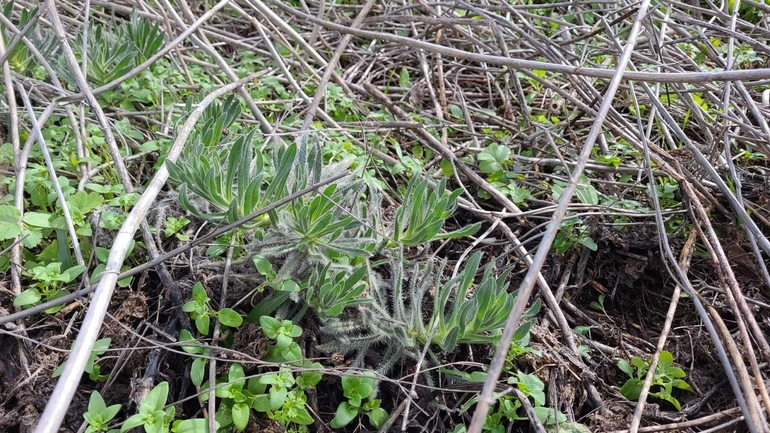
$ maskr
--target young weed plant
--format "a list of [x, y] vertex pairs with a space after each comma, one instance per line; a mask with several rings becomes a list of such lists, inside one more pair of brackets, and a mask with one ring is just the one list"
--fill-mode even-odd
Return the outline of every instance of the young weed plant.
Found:
[[169, 386], [167, 382], [162, 382], [154, 387], [148, 394], [144, 401], [140, 404], [138, 413], [133, 415], [126, 420], [121, 427], [120, 432], [122, 433], [141, 426], [146, 433], [167, 433], [170, 431], [174, 433], [183, 433], [208, 432], [208, 420], [201, 418], [174, 421], [175, 410], [174, 406], [170, 406], [164, 410], [168, 396]]
[[[38, 266], [34, 267], [28, 276], [36, 281], [32, 287], [21, 292], [14, 300], [13, 305], [22, 307], [36, 305], [41, 302], [45, 302], [53, 300], [68, 294], [69, 292], [62, 287], [72, 282], [88, 268], [78, 264], [62, 271], [62, 262], [53, 262], [43, 266]], [[58, 306], [47, 309], [46, 313], [52, 314], [60, 310], [64, 306]]]
[[[275, 340], [276, 344], [268, 347], [269, 354], [265, 360], [299, 367], [302, 371], [297, 375], [285, 365], [274, 371], [267, 372], [257, 377], [246, 378], [243, 367], [238, 363], [231, 364], [227, 379], [218, 381], [227, 385], [217, 387], [215, 395], [223, 401], [215, 416], [222, 428], [226, 428], [232, 425], [237, 431], [245, 431], [252, 409], [265, 414], [282, 425], [291, 428], [295, 431], [306, 431], [305, 426], [313, 423], [313, 419], [306, 407], [307, 397], [305, 390], [318, 384], [322, 377], [320, 363], [313, 363], [303, 358], [299, 346], [293, 339], [300, 336], [302, 332], [301, 328], [292, 324], [290, 320], [280, 321], [272, 317], [264, 316], [259, 319], [267, 336]], [[202, 401], [208, 400], [208, 394], [204, 392]], [[208, 388], [208, 382], [203, 384], [202, 388]]]
[[[100, 374], [100, 365], [97, 361], [99, 360], [99, 356], [103, 355], [109, 348], [111, 342], [111, 338], [104, 338], [95, 341], [93, 349], [84, 368], [84, 371], [89, 374], [89, 378], [94, 381], [102, 382], [107, 380], [108, 376]], [[56, 368], [52, 376], [54, 378], [59, 377], [63, 372], [66, 365], [66, 361]]]
[[346, 426], [361, 414], [365, 414], [373, 428], [379, 429], [384, 424], [388, 417], [387, 411], [380, 407], [381, 400], [374, 398], [376, 393], [376, 375], [372, 372], [367, 371], [357, 375], [349, 375], [343, 376], [341, 380], [344, 395], [348, 400], [340, 403], [330, 424], [331, 428], [338, 429]]
[[114, 433], [118, 433], [119, 429], [109, 429], [109, 424], [121, 409], [121, 405], [117, 404], [107, 407], [103, 398], [98, 391], [94, 391], [89, 399], [88, 410], [83, 415], [88, 425], [85, 431], [87, 433], [96, 433], [101, 432]]
[[[556, 431], [555, 426], [563, 426], [567, 419], [565, 415], [555, 409], [545, 406], [546, 402], [545, 385], [537, 376], [517, 370], [515, 362], [517, 358], [525, 354], [531, 354], [538, 357], [542, 355], [539, 351], [529, 346], [530, 338], [530, 332], [533, 322], [531, 320], [522, 323], [516, 331], [513, 338], [513, 343], [506, 359], [504, 371], [508, 383], [514, 386], [525, 396], [532, 399], [533, 409], [540, 422], [550, 431]], [[502, 433], [506, 431], [506, 425], [516, 421], [524, 421], [528, 419], [523, 413], [522, 402], [510, 395], [501, 395], [497, 400], [497, 404], [487, 417], [483, 426], [483, 431]], [[442, 372], [466, 382], [482, 382], [486, 380], [487, 374], [483, 371], [464, 372], [453, 369], [441, 369]], [[466, 412], [478, 402], [478, 396], [470, 400], [462, 407], [461, 412]], [[465, 432], [465, 425], [459, 425], [453, 432]]]
[[457, 206], [457, 199], [463, 190], [459, 189], [447, 194], [446, 189], [446, 183], [444, 179], [438, 182], [434, 189], [429, 188], [427, 179], [422, 179], [418, 176], [414, 176], [409, 182], [401, 205], [396, 213], [391, 238], [391, 247], [396, 245], [411, 246], [420, 245], [432, 241], [473, 235], [480, 227], [480, 222], [452, 232], [440, 233], [446, 219], [453, 213]]
[[198, 281], [193, 288], [193, 295], [192, 299], [184, 304], [182, 308], [184, 312], [188, 312], [195, 323], [197, 330], [203, 335], [209, 335], [211, 317], [216, 317], [222, 325], [229, 327], [237, 328], [243, 323], [243, 319], [236, 311], [229, 308], [224, 308], [218, 311], [213, 310], [209, 305], [210, 300], [203, 285]]
[[[673, 355], [667, 351], [662, 351], [652, 380], [650, 396], [670, 402], [677, 410], [681, 410], [681, 404], [672, 394], [674, 388], [690, 392], [694, 392], [690, 385], [683, 380], [686, 376], [685, 372], [680, 368], [673, 366]], [[640, 395], [644, 381], [650, 366], [650, 362], [637, 357], [632, 357], [630, 364], [623, 359], [619, 359], [617, 365], [629, 378], [620, 389], [620, 393], [630, 400], [637, 401]]]
[[[364, 305], [359, 316], [330, 318], [321, 329], [322, 333], [334, 336], [334, 341], [318, 347], [325, 352], [356, 353], [353, 366], [361, 365], [366, 354], [380, 346], [384, 351], [379, 371], [386, 371], [403, 355], [416, 360], [420, 358], [420, 350], [429, 342], [450, 353], [460, 344], [482, 344], [496, 342], [516, 297], [516, 292], [507, 292], [509, 270], [504, 271], [498, 276], [494, 276], [494, 264], [488, 265], [472, 296], [468, 296], [482, 257], [481, 253], [475, 253], [469, 260], [462, 273], [442, 284], [440, 280], [446, 265], [445, 261], [436, 267], [432, 264], [415, 264], [409, 270], [404, 269], [404, 260], [401, 255], [385, 263], [386, 271], [393, 276], [390, 281], [383, 281], [371, 275], [368, 284], [372, 302]], [[426, 311], [426, 293], [436, 287], [430, 312]], [[539, 301], [529, 308], [525, 317], [531, 317], [537, 313], [541, 305]], [[439, 359], [432, 349], [428, 351], [433, 360]]]

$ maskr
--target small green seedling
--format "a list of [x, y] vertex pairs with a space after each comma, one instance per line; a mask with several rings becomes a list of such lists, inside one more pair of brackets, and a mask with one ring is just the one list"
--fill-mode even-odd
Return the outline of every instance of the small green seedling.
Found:
[[225, 326], [232, 327], [239, 327], [243, 322], [243, 318], [235, 311], [229, 308], [224, 308], [218, 312], [211, 309], [209, 305], [210, 299], [207, 294], [205, 289], [201, 283], [197, 282], [193, 288], [193, 299], [184, 304], [182, 308], [184, 312], [190, 313], [190, 317], [194, 320], [197, 329], [201, 334], [208, 335], [210, 328], [210, 321], [212, 316], [216, 316], [220, 323]]
[[599, 296], [597, 301], [592, 301], [589, 306], [595, 310], [602, 312], [605, 316], [606, 317], [611, 320], [608, 314], [607, 313], [604, 303], [606, 297], [607, 296], [603, 294], [599, 295]]
[[414, 246], [437, 240], [454, 238], [473, 235], [480, 227], [480, 222], [448, 233], [439, 233], [446, 219], [453, 213], [457, 206], [457, 200], [462, 190], [458, 189], [452, 192], [446, 192], [446, 181], [442, 180], [437, 183], [434, 189], [428, 188], [428, 180], [415, 176], [409, 182], [401, 205], [396, 213], [391, 238], [394, 242], [407, 246]]
[[[84, 371], [89, 374], [89, 379], [102, 382], [107, 380], [108, 375], [100, 375], [100, 365], [96, 363], [98, 357], [104, 354], [108, 350], [111, 343], [111, 338], [104, 338], [95, 341], [93, 350], [87, 361]], [[59, 377], [63, 372], [66, 365], [66, 361], [58, 366], [52, 376], [54, 378]]]
[[[256, 391], [264, 392], [266, 385], [270, 386], [268, 394], [263, 394], [255, 401], [254, 408], [260, 412], [266, 412], [270, 418], [275, 420], [281, 424], [287, 426], [291, 424], [308, 425], [313, 423], [313, 419], [305, 407], [307, 399], [304, 389], [295, 387], [299, 382], [288, 368], [282, 368], [280, 372], [266, 375], [260, 378]], [[307, 376], [303, 379], [303, 383], [312, 383], [313, 379]]]
[[330, 272], [331, 264], [327, 264], [314, 278], [309, 286], [306, 296], [309, 305], [314, 308], [323, 319], [338, 316], [347, 307], [372, 302], [371, 298], [361, 297], [367, 287], [365, 277], [367, 270], [366, 266], [361, 266], [350, 273], [344, 272]]
[[182, 218], [178, 219], [174, 217], [170, 216], [166, 218], [166, 227], [164, 231], [164, 235], [168, 238], [174, 236], [180, 241], [185, 242], [189, 240], [190, 236], [181, 231], [191, 222], [188, 218]]
[[569, 217], [562, 222], [552, 247], [554, 251], [560, 254], [564, 254], [572, 248], [581, 245], [593, 251], [597, 251], [598, 247], [596, 243], [590, 236], [590, 228], [582, 223], [579, 218]]
[[478, 154], [479, 168], [483, 173], [492, 174], [502, 170], [508, 164], [512, 162], [510, 158], [511, 153], [511, 149], [506, 146], [500, 145], [496, 143], [490, 143], [483, 151]]
[[228, 385], [216, 389], [216, 396], [225, 399], [232, 399], [226, 407], [229, 411], [234, 425], [238, 431], [244, 431], [248, 423], [250, 416], [250, 408], [256, 396], [247, 389], [244, 389], [246, 384], [245, 375], [243, 368], [240, 363], [233, 363], [230, 367], [228, 377]]
[[[565, 423], [567, 419], [565, 415], [559, 411], [545, 406], [545, 386], [541, 380], [533, 374], [526, 374], [517, 370], [516, 373], [508, 378], [508, 383], [515, 386], [527, 397], [531, 397], [534, 402], [533, 407], [535, 414], [542, 424], [548, 428]], [[521, 401], [509, 395], [500, 395], [495, 410], [491, 412], [485, 420], [482, 430], [497, 433], [505, 432], [506, 423], [503, 421], [511, 422], [528, 420], [527, 416], [520, 414], [522, 407]], [[465, 413], [478, 402], [478, 397], [474, 397], [464, 404], [461, 409], [461, 413]], [[466, 378], [475, 382], [483, 382], [486, 377], [486, 373]], [[462, 427], [454, 431], [465, 431]]]
[[[131, 416], [124, 422], [120, 430], [121, 433], [125, 432], [137, 427], [142, 426], [146, 433], [166, 433], [170, 430], [174, 433], [208, 433], [208, 419], [199, 418], [173, 421], [175, 410], [174, 406], [170, 406], [164, 410], [168, 396], [169, 386], [167, 382], [162, 382], [153, 388], [139, 407], [139, 413]], [[215, 421], [215, 428], [219, 429], [219, 423]]]
[[539, 350], [529, 347], [531, 337], [530, 334], [530, 330], [533, 324], [533, 321], [528, 321], [523, 323], [519, 326], [514, 334], [509, 352], [506, 358], [506, 370], [511, 371], [515, 370], [513, 363], [515, 359], [528, 353], [539, 357], [543, 355]]
[[[681, 405], [679, 401], [672, 396], [673, 387], [690, 392], [694, 392], [690, 385], [686, 383], [683, 379], [686, 375], [684, 371], [680, 368], [673, 366], [673, 357], [671, 353], [667, 351], [662, 351], [658, 363], [652, 382], [650, 396], [670, 402], [677, 410], [681, 410]], [[620, 393], [630, 400], [636, 401], [639, 398], [646, 375], [649, 370], [650, 362], [637, 357], [632, 357], [631, 364], [622, 359], [618, 360], [617, 366], [630, 377], [620, 389]]]
[[87, 433], [94, 433], [101, 432], [116, 433], [120, 430], [114, 429], [108, 429], [108, 425], [121, 409], [121, 405], [117, 404], [107, 407], [102, 397], [98, 391], [94, 391], [89, 400], [88, 411], [83, 415], [88, 425], [85, 431]]
[[121, 427], [121, 433], [142, 425], [147, 433], [164, 433], [168, 432], [175, 413], [175, 407], [171, 406], [164, 410], [168, 394], [169, 386], [167, 382], [162, 382], [152, 389], [148, 394], [144, 401], [140, 404], [138, 413], [128, 418]]
[[360, 414], [365, 414], [372, 426], [378, 429], [384, 424], [388, 417], [388, 413], [381, 407], [381, 400], [374, 398], [376, 381], [376, 377], [374, 373], [370, 372], [364, 372], [363, 374], [352, 376], [343, 376], [342, 381], [343, 391], [347, 401], [341, 402], [336, 411], [335, 416], [329, 425], [336, 429], [343, 428], [356, 418]]
[[187, 353], [193, 355], [202, 355], [200, 356], [196, 356], [191, 366], [190, 373], [191, 380], [195, 386], [199, 388], [202, 386], [205, 375], [205, 370], [210, 354], [210, 349], [204, 348], [192, 335], [188, 330], [184, 329], [180, 331], [179, 341], [186, 344], [181, 348]]
[[302, 335], [302, 328], [293, 324], [291, 320], [286, 320], [280, 321], [269, 316], [263, 316], [259, 318], [262, 329], [267, 337], [276, 341], [276, 345], [268, 347], [269, 355], [264, 359], [273, 362], [289, 362], [301, 360], [302, 356], [301, 348], [293, 339]]
[[[14, 300], [13, 306], [28, 306], [35, 305], [43, 301], [52, 301], [69, 293], [61, 288], [63, 286], [70, 283], [83, 273], [87, 268], [81, 265], [77, 265], [61, 271], [62, 262], [53, 262], [43, 266], [37, 266], [32, 269], [30, 277], [37, 281], [34, 286], [21, 292]], [[63, 306], [48, 308], [45, 312], [51, 314], [60, 310]]]
[[[233, 363], [229, 371], [227, 384], [216, 389], [216, 396], [222, 399], [222, 403], [216, 415], [216, 419], [220, 420], [222, 426], [226, 427], [231, 424], [239, 431], [245, 430], [248, 424], [251, 409], [265, 413], [272, 419], [285, 426], [295, 424], [305, 426], [313, 423], [313, 419], [306, 408], [307, 397], [303, 389], [309, 386], [314, 386], [321, 380], [321, 374], [313, 371], [307, 371], [295, 378], [289, 368], [282, 368], [281, 371], [246, 380], [243, 368], [239, 363]], [[321, 364], [306, 361], [303, 368], [322, 369]], [[201, 400], [208, 400], [208, 394], [204, 393]], [[203, 388], [207, 388], [208, 384], [204, 384]]]

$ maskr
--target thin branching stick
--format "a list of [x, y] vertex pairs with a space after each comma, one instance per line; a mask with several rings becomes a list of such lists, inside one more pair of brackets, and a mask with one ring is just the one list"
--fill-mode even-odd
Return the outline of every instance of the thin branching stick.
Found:
[[513, 336], [531, 295], [535, 283], [566, 213], [567, 207], [575, 192], [581, 175], [591, 154], [596, 140], [602, 129], [603, 124], [630, 59], [644, 18], [651, 0], [644, 0], [640, 6], [617, 70], [609, 84], [605, 97], [578, 159], [569, 182], [559, 200], [558, 206], [547, 228], [527, 273], [519, 288], [518, 295], [510, 313], [489, 369], [488, 374], [468, 431], [470, 433], [480, 433], [489, 410], [495, 400], [493, 395], [497, 381], [501, 373]]

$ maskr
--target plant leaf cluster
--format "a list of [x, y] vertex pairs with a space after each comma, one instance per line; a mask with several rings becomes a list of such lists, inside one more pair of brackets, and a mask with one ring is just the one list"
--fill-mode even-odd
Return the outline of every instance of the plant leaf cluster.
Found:
[[378, 429], [384, 424], [388, 417], [387, 411], [380, 407], [381, 400], [374, 398], [376, 394], [376, 377], [374, 373], [370, 372], [364, 372], [361, 374], [343, 376], [341, 380], [342, 383], [343, 393], [347, 400], [340, 403], [330, 424], [331, 428], [338, 429], [346, 426], [361, 414], [365, 414], [372, 426]]
[[[667, 351], [662, 351], [659, 358], [650, 389], [650, 395], [656, 398], [667, 401], [673, 405], [677, 410], [681, 410], [681, 404], [672, 394], [674, 388], [690, 392], [694, 392], [691, 386], [683, 380], [687, 375], [682, 369], [673, 365], [673, 355]], [[620, 393], [630, 400], [638, 401], [651, 362], [638, 357], [632, 357], [630, 364], [623, 359], [618, 359], [617, 366], [630, 377], [620, 389]]]
[[[303, 358], [298, 345], [293, 339], [301, 335], [302, 329], [287, 320], [281, 321], [269, 316], [262, 316], [260, 321], [267, 336], [277, 342], [268, 349], [273, 353], [266, 360], [287, 364], [276, 369], [268, 369], [260, 376], [247, 378], [242, 365], [238, 363], [231, 364], [226, 379], [220, 379], [214, 395], [223, 400], [214, 417], [222, 428], [234, 427], [239, 431], [244, 431], [248, 424], [252, 410], [262, 413], [284, 425], [294, 425], [305, 426], [313, 423], [313, 419], [306, 407], [307, 399], [305, 389], [317, 385], [321, 379], [321, 364], [311, 362]], [[288, 366], [289, 364], [305, 370], [296, 375]], [[209, 399], [208, 392], [202, 395], [203, 402]], [[206, 381], [200, 388], [207, 389], [209, 385]]]

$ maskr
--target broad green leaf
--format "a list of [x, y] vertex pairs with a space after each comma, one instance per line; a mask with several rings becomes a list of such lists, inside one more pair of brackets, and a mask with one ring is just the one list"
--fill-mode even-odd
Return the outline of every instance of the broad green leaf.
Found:
[[[319, 371], [303, 371], [297, 379], [297, 384], [304, 388], [305, 387], [315, 386], [319, 383], [323, 376]], [[316, 363], [305, 362], [303, 364], [303, 368], [314, 368], [319, 370], [323, 370], [323, 366], [319, 363], [315, 362]]]
[[485, 372], [475, 371], [470, 374], [470, 381], [475, 382], [485, 382], [487, 378], [487, 373]]
[[282, 357], [285, 362], [291, 362], [301, 360], [303, 357], [301, 349], [297, 343], [293, 342], [286, 350], [281, 352]]
[[199, 332], [203, 335], [208, 335], [210, 326], [210, 316], [207, 314], [198, 315], [195, 319], [195, 325]]
[[[208, 419], [198, 418], [195, 419], [191, 419], [176, 421], [172, 430], [175, 433], [209, 433]], [[215, 422], [215, 426], [218, 428], [220, 423]]]
[[378, 407], [374, 409], [370, 412], [367, 415], [372, 426], [378, 429], [384, 425], [388, 418], [388, 413], [383, 409]]
[[144, 424], [144, 416], [141, 412], [130, 417], [125, 421], [121, 427], [121, 433], [125, 432], [131, 429], [139, 426]]
[[49, 213], [35, 212], [26, 212], [22, 218], [23, 222], [28, 225], [45, 228], [52, 228], [53, 226], [51, 222], [53, 215]]
[[107, 422], [113, 419], [121, 409], [122, 405], [119, 404], [115, 404], [108, 407], [104, 410], [103, 410], [101, 414], [104, 421]]
[[256, 255], [252, 258], [257, 270], [261, 275], [265, 276], [271, 273], [272, 269], [272, 265], [269, 260], [262, 256]]
[[283, 326], [285, 327], [289, 326], [290, 330], [288, 335], [293, 338], [296, 338], [302, 335], [302, 328], [296, 325], [290, 324], [292, 322], [286, 323], [286, 321], [285, 321]]
[[518, 372], [518, 386], [520, 390], [534, 399], [536, 406], [543, 406], [545, 403], [544, 384], [539, 378], [532, 374], [525, 374], [521, 372]]
[[695, 392], [689, 384], [684, 381], [680, 379], [676, 379], [671, 382], [673, 387], [691, 392]]
[[93, 391], [89, 399], [88, 410], [89, 412], [93, 412], [101, 414], [107, 407], [102, 397], [98, 391]]
[[[599, 198], [598, 193], [594, 187], [588, 183], [588, 178], [581, 177], [581, 182], [578, 186], [575, 193], [581, 203], [585, 204], [594, 205], [599, 205]], [[585, 180], [585, 183], [582, 182]]]
[[245, 377], [245, 373], [241, 364], [239, 363], [232, 363], [229, 369], [228, 378], [228, 382], [232, 382], [231, 385], [241, 382], [244, 377]]
[[69, 283], [73, 281], [80, 275], [88, 269], [85, 265], [77, 265], [72, 267], [71, 267], [64, 271], [60, 276], [55, 279], [60, 282]]
[[293, 422], [297, 424], [304, 425], [310, 425], [314, 423], [314, 421], [312, 417], [307, 410], [303, 407], [293, 407], [294, 415], [291, 420]]
[[638, 400], [642, 387], [642, 382], [636, 379], [628, 379], [621, 388], [619, 392], [628, 399], [632, 401]]
[[96, 209], [103, 204], [104, 200], [103, 196], [101, 194], [94, 192], [87, 193], [83, 191], [78, 191], [70, 197], [67, 201], [70, 205], [70, 207], [75, 207], [71, 211], [77, 210], [84, 215], [93, 210]]
[[191, 380], [195, 386], [200, 388], [202, 384], [206, 374], [205, 369], [207, 362], [207, 358], [196, 358], [193, 362], [191, 366], [190, 374]]
[[[342, 376], [342, 384], [344, 395], [350, 399], [359, 399], [357, 400], [368, 398], [374, 391], [374, 387], [377, 380], [373, 377], [367, 377], [363, 375], [357, 375], [353, 376]], [[360, 406], [360, 403], [358, 404], [351, 402], [354, 406]]]
[[658, 368], [662, 369], [664, 371], [673, 365], [673, 356], [670, 352], [666, 351], [661, 351], [658, 362]]
[[204, 353], [204, 349], [201, 346], [200, 342], [197, 341], [187, 329], [181, 329], [179, 337], [179, 341], [186, 344], [181, 346], [183, 351], [190, 354], [200, 354]]
[[204, 303], [210, 301], [210, 300], [204, 287], [200, 282], [196, 282], [196, 283], [193, 287], [192, 294], [193, 292], [193, 299], [200, 303]]
[[358, 408], [352, 406], [346, 402], [342, 402], [338, 407], [335, 413], [335, 415], [330, 424], [331, 428], [338, 429], [345, 427], [357, 417], [358, 413]]
[[24, 238], [22, 243], [25, 248], [30, 249], [37, 247], [42, 241], [43, 235], [42, 231], [33, 227], [29, 227], [22, 230], [20, 236]]
[[483, 173], [487, 173], [489, 174], [494, 173], [502, 169], [503, 166], [508, 160], [512, 151], [508, 147], [500, 145], [496, 143], [491, 143], [485, 150], [478, 154], [479, 168]]
[[668, 393], [660, 392], [658, 393], [651, 393], [650, 395], [657, 398], [667, 401], [673, 405], [676, 409], [677, 411], [681, 410], [681, 405], [679, 401]]
[[592, 238], [588, 237], [584, 237], [580, 239], [579, 243], [592, 251], [597, 251], [598, 247], [598, 246]]
[[288, 394], [288, 390], [285, 388], [272, 386], [269, 393], [271, 410], [278, 410], [284, 403]]
[[637, 370], [637, 377], [642, 377], [647, 371], [649, 367], [648, 363], [638, 357], [632, 357], [631, 362], [636, 368]]
[[442, 159], [440, 163], [439, 163], [442, 173], [445, 177], [450, 177], [454, 175], [454, 167], [451, 161], [447, 159]]
[[270, 396], [267, 394], [263, 394], [261, 395], [257, 395], [255, 399], [253, 400], [252, 404], [252, 408], [258, 412], [262, 412], [264, 413], [273, 410], [271, 406]]
[[676, 367], [669, 367], [665, 369], [665, 376], [669, 377], [670, 378], [682, 378], [686, 377], [686, 375], [684, 371], [680, 368]]
[[528, 189], [517, 186], [511, 183], [506, 189], [506, 194], [510, 197], [514, 204], [518, 204], [517, 205], [525, 203], [531, 197], [531, 193]]
[[239, 327], [243, 322], [242, 316], [235, 311], [228, 308], [224, 308], [218, 312], [218, 318], [221, 324], [230, 327]]
[[32, 305], [37, 303], [41, 301], [42, 296], [38, 289], [34, 288], [30, 288], [23, 291], [14, 299], [13, 304], [15, 306], [21, 306]]
[[86, 412], [82, 415], [89, 425], [89, 427], [95, 428], [91, 431], [99, 431], [95, 429], [105, 425], [100, 413], [96, 412]]
[[268, 338], [275, 339], [281, 326], [281, 322], [277, 319], [273, 318], [269, 316], [263, 316], [259, 318], [260, 324], [265, 334]]
[[287, 279], [281, 282], [279, 289], [280, 291], [289, 292], [296, 292], [300, 290], [300, 286], [295, 282], [293, 280]]
[[252, 395], [256, 395], [263, 394], [267, 388], [267, 384], [261, 383], [258, 378], [250, 378], [247, 382], [247, 391], [251, 393]]
[[166, 403], [169, 387], [168, 382], [162, 382], [154, 387], [148, 394], [144, 401], [140, 404], [141, 410], [139, 411], [147, 413], [147, 409], [151, 411], [161, 411]]
[[238, 403], [232, 406], [232, 414], [233, 422], [237, 430], [241, 431], [245, 430], [246, 426], [248, 425], [250, 410], [249, 406], [243, 403]]
[[197, 301], [192, 300], [187, 302], [183, 305], [182, 310], [184, 312], [190, 313], [194, 311], [197, 307], [199, 305]]
[[523, 340], [528, 335], [530, 330], [533, 323], [532, 321], [528, 321], [521, 324], [516, 330], [512, 339], [513, 342], [519, 342]]
[[276, 346], [282, 351], [288, 349], [291, 344], [293, 341], [291, 337], [282, 333], [278, 333], [276, 337]]
[[0, 205], [0, 241], [15, 238], [21, 234], [21, 229], [18, 224], [20, 217], [20, 212], [14, 206], [8, 205]]
[[586, 426], [576, 422], [564, 422], [557, 425], [550, 425], [546, 426], [547, 433], [591, 433], [591, 430]]
[[462, 108], [459, 106], [454, 104], [450, 104], [448, 107], [449, 110], [452, 115], [453, 116], [459, 119], [463, 119], [464, 117]]
[[[157, 410], [152, 413], [151, 422], [148, 423], [146, 419], [144, 425], [146, 433], [164, 433], [165, 412], [162, 410]], [[172, 407], [168, 409], [174, 409]]]
[[99, 356], [104, 354], [108, 350], [111, 343], [111, 338], [104, 338], [95, 341], [93, 350], [91, 354]]

